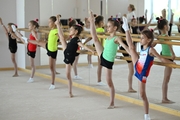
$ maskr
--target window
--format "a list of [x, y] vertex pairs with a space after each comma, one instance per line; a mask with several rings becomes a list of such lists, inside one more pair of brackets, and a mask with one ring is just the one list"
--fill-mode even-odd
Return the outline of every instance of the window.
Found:
[[170, 20], [171, 14], [169, 14], [171, 10], [171, 8], [174, 14], [174, 21], [177, 22], [179, 21], [180, 13], [180, 0], [145, 0], [145, 9], [148, 9], [148, 17], [149, 15], [148, 19], [150, 17], [153, 12], [154, 14], [154, 21], [156, 17], [158, 17], [162, 16], [161, 10], [162, 11], [164, 9], [166, 9], [166, 17], [167, 17], [166, 19]]

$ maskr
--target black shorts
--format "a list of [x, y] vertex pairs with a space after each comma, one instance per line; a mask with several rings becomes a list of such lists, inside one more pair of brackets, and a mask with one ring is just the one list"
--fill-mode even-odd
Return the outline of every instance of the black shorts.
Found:
[[76, 56], [74, 55], [69, 54], [71, 53], [66, 52], [66, 49], [64, 52], [64, 62], [67, 64], [71, 64], [71, 66], [74, 62]]
[[115, 62], [111, 62], [104, 59], [102, 54], [104, 53], [102, 53], [100, 57], [101, 64], [100, 62], [101, 66], [108, 68], [106, 69], [112, 69], [112, 67], [114, 63]]
[[55, 51], [53, 52], [48, 50], [48, 44], [46, 44], [47, 55], [52, 58], [55, 59], [56, 59], [57, 55], [57, 51]]
[[[129, 57], [131, 56], [127, 53], [122, 53], [124, 57]], [[133, 61], [126, 60], [127, 63], [131, 63]], [[119, 49], [122, 50], [126, 50], [121, 46]]]
[[13, 47], [9, 46], [9, 49], [12, 54], [13, 52], [13, 54], [17, 52], [17, 47]]
[[31, 58], [35, 58], [36, 52], [37, 51], [33, 52], [29, 51], [27, 52], [28, 56], [30, 56]]
[[[175, 60], [169, 59], [167, 60], [170, 60], [172, 62]], [[160, 55], [162, 55], [162, 51], [161, 50]]]
[[76, 52], [75, 56], [79, 56], [80, 53], [78, 53]]

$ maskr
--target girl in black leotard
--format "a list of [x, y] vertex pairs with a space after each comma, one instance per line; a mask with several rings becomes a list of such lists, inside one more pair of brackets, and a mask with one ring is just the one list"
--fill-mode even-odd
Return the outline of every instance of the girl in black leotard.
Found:
[[13, 76], [13, 77], [17, 77], [18, 75], [17, 65], [15, 57], [15, 53], [17, 52], [17, 44], [16, 39], [19, 39], [13, 31], [11, 27], [12, 25], [16, 26], [15, 25], [14, 23], [8, 23], [7, 29], [6, 27], [5, 27], [3, 23], [1, 17], [0, 19], [0, 23], [2, 26], [9, 41], [8, 46], [11, 53], [11, 57], [14, 67], [15, 72]]
[[59, 21], [60, 21], [60, 17], [59, 16], [61, 15], [57, 15], [57, 19], [55, 23], [56, 23], [58, 29], [58, 33], [60, 38], [60, 40], [62, 44], [64, 56], [64, 62], [66, 65], [66, 74], [69, 84], [68, 82], [69, 90], [69, 96], [72, 97], [73, 97], [72, 90], [72, 86], [71, 71], [71, 67], [74, 62], [76, 56], [76, 52], [78, 48], [78, 46], [80, 46], [84, 48], [89, 51], [91, 51], [94, 55], [94, 51], [90, 49], [86, 46], [82, 44], [79, 38], [80, 35], [83, 29], [81, 25], [77, 24], [76, 25], [72, 25], [70, 29], [69, 30], [69, 34], [71, 37], [71, 39], [69, 43], [67, 43], [64, 37], [62, 29], [61, 29]]

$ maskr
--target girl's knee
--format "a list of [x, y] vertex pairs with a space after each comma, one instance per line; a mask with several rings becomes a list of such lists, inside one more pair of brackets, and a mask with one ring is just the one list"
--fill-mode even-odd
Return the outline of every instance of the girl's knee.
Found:
[[108, 81], [107, 83], [110, 88], [113, 87], [113, 82], [112, 81]]
[[55, 67], [52, 65], [50, 65], [50, 69], [51, 71], [55, 71]]
[[143, 100], [146, 99], [146, 93], [144, 92], [140, 92], [140, 95]]
[[68, 73], [67, 71], [66, 76], [68, 80], [69, 80], [71, 76], [69, 71]]

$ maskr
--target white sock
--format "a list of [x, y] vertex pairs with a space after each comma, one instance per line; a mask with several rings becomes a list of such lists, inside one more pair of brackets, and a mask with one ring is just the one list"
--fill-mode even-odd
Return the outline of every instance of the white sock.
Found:
[[144, 117], [146, 119], [150, 120], [150, 118], [149, 114], [145, 114]]
[[17, 30], [15, 26], [16, 25], [11, 25], [11, 27], [14, 33], [16, 30]]
[[128, 22], [127, 23], [127, 18], [123, 16], [123, 23], [122, 28], [126, 31], [130, 30], [129, 29]]

